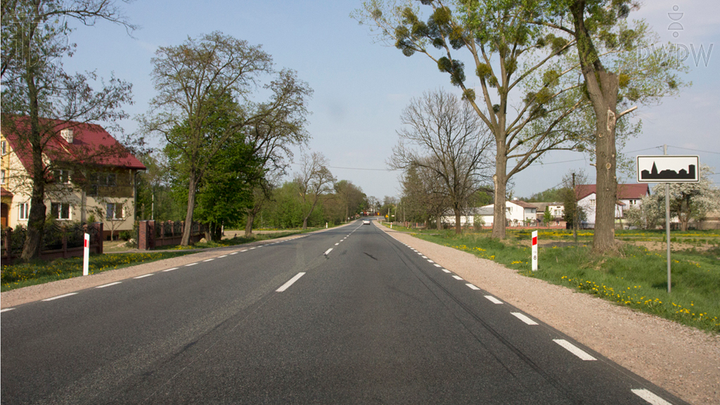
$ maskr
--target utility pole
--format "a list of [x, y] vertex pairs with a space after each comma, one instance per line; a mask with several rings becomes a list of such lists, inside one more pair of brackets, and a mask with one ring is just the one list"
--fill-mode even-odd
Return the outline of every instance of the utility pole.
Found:
[[575, 181], [575, 174], [573, 171], [572, 176], [572, 192], [575, 200], [575, 204], [573, 212], [573, 233], [575, 245], [578, 243], [577, 237], [578, 221], [578, 209], [576, 188]]
[[[665, 196], [666, 218], [666, 235], [667, 257], [667, 289], [668, 293], [671, 293], [671, 246], [670, 227], [671, 229], [670, 220], [669, 183], [665, 182]], [[667, 146], [665, 143], [664, 148], [664, 155], [667, 155]]]

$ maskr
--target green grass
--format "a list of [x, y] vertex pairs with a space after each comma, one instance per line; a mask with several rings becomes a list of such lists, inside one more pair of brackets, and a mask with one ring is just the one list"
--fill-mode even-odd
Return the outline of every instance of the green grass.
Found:
[[[77, 257], [64, 259], [58, 259], [51, 261], [38, 260], [29, 262], [2, 266], [2, 274], [0, 278], [0, 286], [2, 292], [32, 285], [39, 284], [75, 277], [82, 276], [83, 258]], [[89, 274], [96, 274], [101, 272], [174, 257], [182, 256], [191, 252], [149, 252], [145, 253], [135, 253], [94, 255], [90, 255]]]
[[[704, 248], [672, 252], [672, 294], [667, 294], [667, 271], [666, 256], [664, 252], [651, 251], [631, 244], [625, 244], [620, 255], [615, 257], [599, 257], [592, 254], [590, 244], [593, 231], [583, 231], [582, 239], [578, 246], [571, 244], [573, 232], [541, 230], [539, 238], [561, 242], [570, 246], [539, 247], [539, 271], [531, 271], [530, 231], [508, 231], [508, 241], [503, 242], [490, 238], [488, 233], [468, 233], [458, 236], [452, 231], [434, 231], [412, 232], [416, 236], [429, 241], [468, 252], [518, 270], [520, 274], [545, 280], [552, 283], [566, 286], [635, 309], [714, 333], [720, 333], [720, 245], [720, 235], [715, 231], [698, 231], [678, 232], [678, 239], [706, 239], [705, 243], [691, 241]], [[644, 231], [621, 231], [617, 238], [621, 240], [654, 237], [653, 241], [659, 241], [655, 234]]]
[[237, 236], [227, 239], [223, 239], [219, 241], [213, 241], [198, 243], [188, 246], [173, 245], [171, 246], [163, 246], [156, 249], [157, 251], [170, 249], [174, 250], [195, 249], [200, 249], [224, 247], [239, 245], [258, 241], [269, 240], [316, 231], [321, 228], [309, 228], [305, 230], [299, 230], [281, 231], [265, 234], [254, 234], [251, 237]]

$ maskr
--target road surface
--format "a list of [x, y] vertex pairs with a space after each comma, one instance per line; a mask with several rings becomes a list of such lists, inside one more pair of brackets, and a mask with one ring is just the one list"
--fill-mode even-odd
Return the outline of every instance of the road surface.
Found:
[[2, 404], [32, 403], [75, 404], [129, 403], [156, 404], [190, 403], [457, 404], [682, 404], [680, 400], [531, 317], [464, 280], [378, 229], [360, 222], [286, 241], [237, 248], [215, 258], [168, 269], [159, 261], [156, 272], [19, 306], [2, 314]]

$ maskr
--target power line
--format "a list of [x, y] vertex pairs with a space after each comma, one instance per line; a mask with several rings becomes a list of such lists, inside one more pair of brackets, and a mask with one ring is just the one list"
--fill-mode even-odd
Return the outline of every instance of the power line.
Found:
[[716, 152], [704, 150], [700, 150], [688, 148], [679, 147], [670, 145], [667, 146], [679, 149], [692, 151], [720, 155], [720, 152]]

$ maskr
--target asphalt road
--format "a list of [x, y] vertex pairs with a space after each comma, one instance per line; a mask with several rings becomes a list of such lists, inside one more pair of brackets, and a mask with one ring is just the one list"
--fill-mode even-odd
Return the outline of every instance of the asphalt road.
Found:
[[465, 281], [374, 227], [355, 222], [348, 226], [251, 249], [244, 247], [214, 259], [168, 269], [159, 264], [155, 273], [49, 300], [25, 304], [1, 315], [1, 398], [3, 404], [43, 403], [72, 404], [134, 403], [151, 404], [199, 403], [448, 404], [682, 404], [680, 400], [549, 327]]

